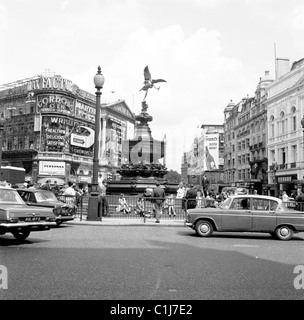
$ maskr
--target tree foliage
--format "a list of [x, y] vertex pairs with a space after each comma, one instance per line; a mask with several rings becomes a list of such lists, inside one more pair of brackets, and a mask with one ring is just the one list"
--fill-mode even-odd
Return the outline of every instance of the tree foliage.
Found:
[[181, 180], [181, 173], [180, 175], [177, 171], [171, 170], [165, 175], [165, 177], [163, 178], [167, 179], [168, 183], [179, 183]]

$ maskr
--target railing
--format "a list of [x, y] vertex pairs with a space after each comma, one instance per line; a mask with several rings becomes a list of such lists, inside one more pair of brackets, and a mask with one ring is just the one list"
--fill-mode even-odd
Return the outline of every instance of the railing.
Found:
[[286, 202], [284, 202], [284, 203], [287, 208], [292, 209], [298, 211], [304, 212], [304, 202], [290, 201]]
[[[137, 211], [137, 201], [140, 196], [125, 196], [126, 201], [130, 210], [128, 211], [119, 210], [119, 200], [120, 196], [116, 195], [107, 195], [106, 198], [108, 206], [108, 210], [103, 210], [102, 214], [103, 218], [111, 218], [140, 219], [153, 218], [155, 217], [154, 206], [154, 202], [155, 198], [149, 197], [143, 197], [143, 212]], [[216, 200], [203, 198], [199, 202], [195, 199], [183, 199], [166, 197], [164, 200], [161, 219], [171, 219], [184, 220], [185, 218], [186, 208], [205, 207], [216, 207]], [[88, 202], [89, 196], [85, 195], [78, 198], [78, 202], [75, 196], [58, 196], [59, 200], [69, 204], [75, 203], [75, 216], [81, 220], [86, 220], [88, 212]], [[287, 208], [299, 211], [304, 212], [304, 202], [289, 201], [284, 203]], [[169, 211], [170, 209], [166, 203], [165, 199], [173, 200], [173, 211]]]
[[[119, 206], [120, 195], [105, 195], [107, 205], [105, 207], [102, 203], [102, 217], [133, 219], [136, 218], [154, 218], [155, 214], [154, 207], [154, 202], [155, 198], [149, 197], [143, 197], [143, 210], [141, 213], [137, 206], [137, 202], [140, 196], [125, 196], [126, 202], [129, 208], [125, 210]], [[167, 197], [163, 199], [162, 214], [162, 219], [176, 219], [185, 220], [185, 208], [193, 208], [197, 206], [204, 207], [215, 207], [214, 200], [211, 200], [203, 198], [199, 203], [194, 199], [183, 199]], [[76, 196], [65, 195], [61, 195], [57, 197], [61, 201], [70, 205], [75, 205], [75, 216], [81, 220], [86, 220], [88, 212], [88, 208], [89, 196], [87, 195], [79, 197], [77, 202]], [[166, 202], [166, 198], [172, 201], [169, 205], [167, 200]]]

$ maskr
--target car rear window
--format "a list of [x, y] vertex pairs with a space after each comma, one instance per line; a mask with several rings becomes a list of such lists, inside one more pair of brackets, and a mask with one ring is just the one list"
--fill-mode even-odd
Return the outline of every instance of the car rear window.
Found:
[[254, 210], [267, 211], [274, 211], [277, 209], [278, 203], [277, 201], [264, 199], [253, 199], [253, 208]]

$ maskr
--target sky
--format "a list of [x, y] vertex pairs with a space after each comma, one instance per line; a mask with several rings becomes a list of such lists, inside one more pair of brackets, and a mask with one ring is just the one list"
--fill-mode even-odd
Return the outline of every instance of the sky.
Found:
[[160, 140], [167, 136], [167, 168], [180, 172], [183, 152], [189, 151], [200, 126], [204, 124], [223, 124], [225, 108], [231, 100], [236, 103], [248, 95], [253, 97], [260, 78], [268, 71], [274, 78], [275, 70], [275, 57], [290, 59], [291, 63], [304, 58], [304, 2], [299, 0], [87, 0], [0, 0], [0, 85], [38, 75], [48, 70], [70, 80], [84, 90], [95, 94], [93, 79], [99, 65], [105, 78], [101, 102], [110, 103], [119, 99], [125, 101], [133, 113], [140, 114], [144, 93], [141, 89], [144, 80], [143, 71], [147, 65], [153, 79], [163, 79], [168, 82], [160, 84], [160, 90], [150, 89], [146, 98], [149, 114], [154, 118], [150, 125], [153, 138]]

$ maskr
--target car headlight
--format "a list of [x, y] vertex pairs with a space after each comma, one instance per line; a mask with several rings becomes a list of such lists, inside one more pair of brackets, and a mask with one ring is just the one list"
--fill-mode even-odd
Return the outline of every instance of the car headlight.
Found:
[[58, 216], [59, 215], [63, 214], [62, 213], [62, 208], [58, 206], [58, 207], [53, 208], [53, 213]]
[[54, 217], [46, 217], [45, 221], [50, 222], [56, 222], [56, 218]]
[[11, 223], [17, 223], [19, 220], [19, 218], [15, 216], [15, 214], [11, 212], [7, 211], [7, 221]]

